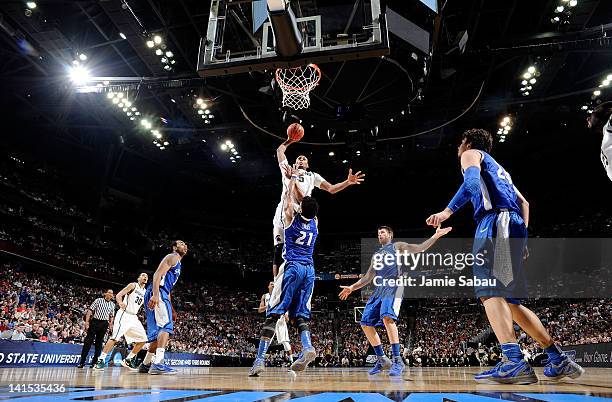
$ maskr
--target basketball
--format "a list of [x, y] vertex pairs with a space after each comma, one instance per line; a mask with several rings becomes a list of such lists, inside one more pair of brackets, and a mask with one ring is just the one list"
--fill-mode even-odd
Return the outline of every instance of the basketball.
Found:
[[296, 142], [301, 140], [304, 135], [304, 129], [302, 125], [298, 123], [292, 123], [287, 129], [287, 135], [289, 139]]

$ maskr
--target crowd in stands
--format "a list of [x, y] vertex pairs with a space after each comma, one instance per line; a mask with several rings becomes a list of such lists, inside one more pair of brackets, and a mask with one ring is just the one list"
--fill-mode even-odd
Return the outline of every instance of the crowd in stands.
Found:
[[[0, 220], [0, 247], [53, 265], [60, 269], [86, 275], [102, 274], [113, 279], [115, 293], [132, 279], [120, 267], [127, 252], [124, 245], [104, 236], [105, 226], [94, 219], [92, 213], [67, 201], [58, 189], [59, 174], [43, 169], [13, 168], [24, 164], [19, 159], [10, 159], [11, 167], [0, 172]], [[0, 268], [0, 338], [18, 341], [27, 339], [45, 342], [80, 343], [84, 337], [83, 321], [87, 307], [104, 289], [58, 278], [52, 269], [44, 274], [19, 269], [16, 265], [2, 264]], [[262, 318], [255, 310], [261, 295], [248, 291], [203, 282], [180, 282], [173, 303], [177, 313], [176, 328], [169, 350], [250, 358], [255, 355]], [[401, 337], [406, 343], [404, 356], [412, 365], [435, 366], [455, 366], [496, 363], [500, 352], [493, 343], [474, 344], [474, 338], [489, 327], [480, 306], [467, 303], [447, 306], [441, 301], [420, 308], [411, 329], [405, 320], [398, 323]], [[204, 267], [230, 263], [245, 271], [269, 271], [271, 259], [269, 235], [211, 230], [195, 230], [184, 236], [178, 231], [148, 231], [132, 228], [154, 250], [167, 250], [170, 241], [178, 237], [189, 243], [191, 263]], [[367, 362], [368, 344], [353, 316], [352, 304], [348, 303], [332, 317], [326, 309], [327, 302], [336, 295], [316, 295], [312, 305], [322, 313], [316, 314], [311, 325], [313, 343], [319, 354], [314, 364], [321, 366], [362, 366]], [[558, 300], [536, 303], [534, 308], [554, 337], [564, 344], [612, 342], [612, 303], [610, 299], [588, 299], [582, 301]], [[321, 242], [317, 249], [316, 264], [318, 272], [351, 273], [360, 271], [360, 248], [358, 239], [333, 238]], [[528, 357], [537, 356], [542, 350], [521, 332], [520, 338]], [[286, 364], [282, 352], [271, 348], [271, 362]], [[611, 217], [594, 217], [599, 227], [612, 224]], [[298, 339], [297, 334], [291, 328], [291, 339]], [[570, 223], [566, 228], [575, 229]]]

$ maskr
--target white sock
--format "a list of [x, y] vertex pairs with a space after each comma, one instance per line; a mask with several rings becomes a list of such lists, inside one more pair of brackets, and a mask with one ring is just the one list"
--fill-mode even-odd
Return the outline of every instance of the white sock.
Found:
[[131, 359], [135, 357], [137, 355], [132, 352], [130, 352], [127, 357], [126, 359]]
[[154, 361], [153, 360], [154, 364], [163, 364], [164, 358], [165, 348], [159, 348], [159, 346], [156, 350]]
[[103, 360], [107, 357], [107, 353], [103, 352], [102, 352], [99, 357], [99, 359]]
[[150, 365], [152, 360], [155, 355], [155, 353], [147, 352], [147, 353], [143, 361], [143, 364], [148, 366], [149, 365]]

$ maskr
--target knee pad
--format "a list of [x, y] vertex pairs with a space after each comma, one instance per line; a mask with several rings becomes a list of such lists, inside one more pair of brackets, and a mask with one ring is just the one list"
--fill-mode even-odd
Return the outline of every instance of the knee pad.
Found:
[[274, 246], [273, 255], [273, 264], [277, 267], [278, 267], [283, 263], [283, 259], [282, 255], [284, 243], [279, 243]]
[[298, 329], [299, 334], [300, 333], [304, 331], [308, 331], [309, 329], [308, 323], [302, 318], [297, 318], [295, 321], [295, 325]]
[[274, 336], [276, 321], [278, 320], [278, 316], [277, 316], [271, 315], [273, 316], [267, 317], [261, 332], [261, 337], [263, 338], [270, 339]]

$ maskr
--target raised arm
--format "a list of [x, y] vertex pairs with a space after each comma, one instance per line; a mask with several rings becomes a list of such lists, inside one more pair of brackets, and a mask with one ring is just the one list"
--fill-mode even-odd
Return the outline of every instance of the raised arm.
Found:
[[426, 224], [436, 227], [440, 226], [442, 222], [446, 220], [455, 212], [465, 205], [472, 197], [480, 192], [480, 167], [481, 153], [475, 150], [466, 150], [461, 156], [461, 164], [464, 175], [464, 181], [455, 195], [446, 208], [442, 211], [432, 215], [426, 219]]
[[260, 303], [258, 309], [258, 313], [261, 313], [266, 311], [267, 307], [265, 301], [265, 295], [262, 295], [260, 301]]
[[374, 260], [372, 259], [368, 270], [365, 275], [352, 285], [346, 286], [340, 286], [342, 290], [339, 295], [341, 300], [346, 300], [351, 293], [356, 290], [360, 289], [370, 283], [374, 279], [376, 272], [374, 268]]
[[115, 296], [117, 303], [121, 309], [125, 309], [127, 306], [123, 301], [124, 296], [130, 292], [135, 288], [135, 283], [130, 283], [125, 287]]
[[[296, 181], [298, 178], [298, 172], [296, 168], [290, 166], [290, 179], [288, 184], [287, 193], [287, 200], [291, 200], [295, 197], [301, 195], [298, 189], [296, 189]], [[284, 211], [284, 219], [285, 227], [290, 225], [294, 215], [294, 208], [292, 202], [288, 201], [289, 202], [285, 202]], [[300, 201], [302, 197], [301, 196]]]
[[360, 184], [364, 181], [365, 174], [360, 171], [354, 174], [352, 173], [352, 169], [350, 169], [348, 174], [347, 179], [339, 183], [331, 185], [328, 181], [323, 180], [320, 185], [320, 189], [328, 192], [334, 194], [345, 189], [351, 185]]
[[430, 238], [419, 244], [412, 244], [404, 242], [398, 242], [394, 243], [396, 250], [403, 252], [414, 253], [418, 253], [423, 252], [430, 248], [439, 238], [445, 235], [451, 231], [452, 227], [443, 228], [437, 227], [435, 233]]
[[293, 143], [294, 142], [288, 139], [282, 143], [277, 149], [276, 154], [277, 152], [277, 159], [279, 164], [287, 160], [285, 153], [286, 150], [289, 145]]
[[153, 310], [159, 301], [160, 297], [159, 288], [162, 276], [166, 274], [172, 266], [176, 265], [178, 261], [179, 257], [174, 254], [169, 254], [164, 257], [160, 263], [153, 276], [152, 291], [152, 295], [149, 301], [148, 305], [149, 309]]
[[517, 195], [517, 202], [518, 202], [521, 209], [521, 215], [524, 221], [526, 227], [528, 227], [529, 221], [529, 214], [530, 210], [528, 201], [525, 198], [516, 187], [514, 185], [514, 189]]

